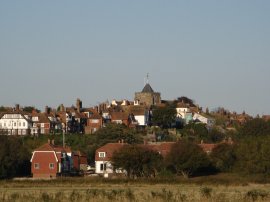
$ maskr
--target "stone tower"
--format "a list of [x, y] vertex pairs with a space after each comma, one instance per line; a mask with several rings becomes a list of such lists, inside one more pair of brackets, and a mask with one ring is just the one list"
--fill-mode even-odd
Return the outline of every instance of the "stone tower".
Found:
[[135, 95], [135, 101], [137, 101], [141, 104], [148, 106], [160, 104], [161, 102], [161, 94], [158, 92], [154, 92], [154, 91], [148, 82], [147, 82], [142, 91], [140, 92], [136, 92]]

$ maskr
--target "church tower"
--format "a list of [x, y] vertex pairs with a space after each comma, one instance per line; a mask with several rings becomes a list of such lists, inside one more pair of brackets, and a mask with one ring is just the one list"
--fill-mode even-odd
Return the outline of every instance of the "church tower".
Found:
[[152, 88], [149, 83], [149, 74], [147, 74], [147, 78], [146, 83], [142, 91], [140, 92], [136, 92], [135, 95], [135, 101], [138, 101], [140, 104], [148, 106], [160, 104], [161, 102], [161, 94], [159, 92], [155, 92]]

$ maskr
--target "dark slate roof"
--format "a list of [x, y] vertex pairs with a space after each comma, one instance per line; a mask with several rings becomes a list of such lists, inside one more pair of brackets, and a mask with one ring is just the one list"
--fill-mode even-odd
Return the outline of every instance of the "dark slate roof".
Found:
[[154, 93], [154, 91], [150, 85], [150, 84], [147, 83], [144, 88], [143, 87], [142, 93]]

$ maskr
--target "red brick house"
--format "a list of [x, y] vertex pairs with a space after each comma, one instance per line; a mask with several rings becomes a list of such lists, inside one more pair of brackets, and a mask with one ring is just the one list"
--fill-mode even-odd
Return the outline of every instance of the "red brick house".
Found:
[[124, 125], [128, 126], [130, 125], [129, 116], [127, 113], [121, 111], [119, 112], [111, 112], [111, 122], [113, 123], [122, 124], [126, 124]]
[[48, 140], [48, 143], [45, 144], [34, 150], [31, 160], [31, 171], [33, 175], [33, 178], [54, 178], [58, 176], [64, 175], [68, 175], [72, 172], [78, 173], [80, 171], [86, 171], [88, 166], [87, 157], [79, 151], [72, 152], [71, 147], [63, 147], [54, 145], [54, 140]]
[[33, 175], [33, 178], [54, 178], [63, 173], [69, 170], [68, 162], [67, 153], [64, 148], [60, 147], [55, 147], [54, 142], [49, 140], [48, 143], [45, 144], [36, 149], [35, 150], [32, 155], [32, 157], [30, 161], [31, 163], [31, 171]]
[[88, 119], [87, 120], [87, 124], [85, 128], [85, 134], [92, 134], [101, 128], [102, 128], [103, 124], [103, 117], [96, 112], [93, 112], [95, 113], [90, 114]]

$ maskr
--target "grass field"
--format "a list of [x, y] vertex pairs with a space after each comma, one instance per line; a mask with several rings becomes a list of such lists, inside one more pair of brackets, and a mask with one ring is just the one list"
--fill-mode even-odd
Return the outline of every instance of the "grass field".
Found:
[[256, 183], [249, 179], [248, 183], [245, 178], [222, 176], [212, 176], [201, 178], [194, 178], [189, 180], [181, 179], [143, 180], [108, 180], [93, 178], [69, 178], [46, 181], [32, 181], [34, 180], [20, 181], [13, 180], [5, 181], [0, 181], [0, 201], [20, 202], [35, 201], [39, 202], [42, 201], [46, 202], [53, 201], [57, 202], [68, 201], [91, 201], [96, 202], [105, 201], [145, 201], [149, 202], [154, 201], [197, 201], [201, 202], [208, 201], [216, 201], [220, 202], [235, 201], [270, 201], [270, 184], [260, 183]]

